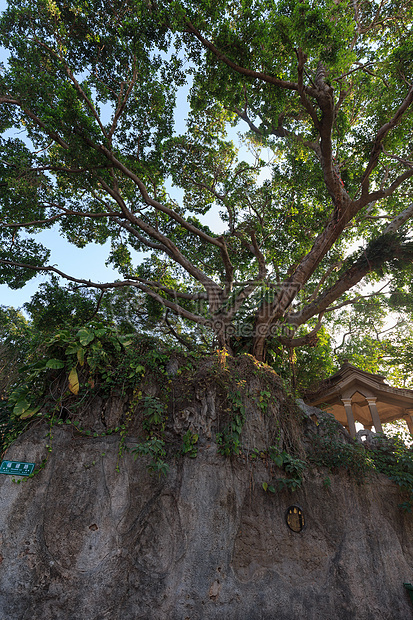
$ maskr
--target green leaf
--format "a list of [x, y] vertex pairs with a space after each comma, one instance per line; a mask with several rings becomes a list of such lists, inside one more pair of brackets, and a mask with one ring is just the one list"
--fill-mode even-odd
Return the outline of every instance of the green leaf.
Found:
[[30, 407], [30, 402], [25, 398], [20, 398], [16, 403], [13, 409], [13, 415], [21, 417], [23, 413], [29, 409]]
[[40, 406], [34, 407], [36, 408], [26, 410], [21, 416], [20, 414], [20, 419], [26, 419], [33, 416], [34, 415], [40, 410]]
[[272, 458], [273, 461], [277, 467], [282, 467], [284, 460], [282, 455], [277, 455]]
[[64, 367], [65, 365], [66, 364], [62, 361], [57, 359], [51, 359], [46, 362], [46, 368], [55, 369], [60, 369]]
[[268, 490], [268, 484], [267, 482], [263, 482], [262, 485], [262, 486], [265, 492], [266, 491]]
[[77, 358], [80, 365], [83, 366], [84, 364], [84, 350], [83, 348], [79, 348], [77, 351]]
[[83, 327], [78, 331], [77, 336], [79, 339], [80, 343], [84, 346], [86, 346], [94, 340], [95, 336], [94, 331], [91, 329], [85, 328]]
[[77, 368], [72, 368], [72, 370], [70, 371], [68, 379], [69, 383], [69, 390], [75, 395], [77, 395], [79, 391], [79, 382], [78, 375], [76, 369]]
[[79, 345], [77, 343], [69, 345], [66, 349], [65, 352], [66, 355], [71, 355], [76, 354], [79, 349]]

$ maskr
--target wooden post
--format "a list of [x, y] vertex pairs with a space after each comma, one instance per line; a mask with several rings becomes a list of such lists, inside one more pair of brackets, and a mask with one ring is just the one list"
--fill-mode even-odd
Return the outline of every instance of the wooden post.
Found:
[[406, 414], [404, 417], [405, 420], [407, 424], [410, 433], [413, 437], [413, 410], [409, 409], [410, 410], [406, 410]]
[[372, 398], [367, 398], [366, 396], [367, 403], [368, 403], [372, 419], [375, 430], [376, 433], [380, 432], [384, 432], [383, 431], [379, 415], [376, 404], [377, 399], [376, 397]]
[[354, 417], [352, 407], [352, 403], [351, 405], [352, 399], [350, 398], [343, 398], [341, 399], [344, 405], [346, 413], [348, 424], [350, 434], [353, 439], [356, 435], [356, 430]]

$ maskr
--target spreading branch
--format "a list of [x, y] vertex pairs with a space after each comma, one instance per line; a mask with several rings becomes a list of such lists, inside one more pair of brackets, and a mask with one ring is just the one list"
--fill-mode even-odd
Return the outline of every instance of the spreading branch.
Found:
[[298, 91], [298, 84], [293, 82], [278, 79], [274, 76], [262, 72], [258, 72], [239, 65], [231, 60], [213, 44], [200, 33], [190, 21], [186, 19], [185, 21], [187, 30], [186, 31], [196, 37], [206, 49], [208, 49], [216, 57], [218, 61], [222, 62], [232, 69], [236, 72], [247, 77], [260, 80], [280, 87], [289, 90]]
[[114, 282], [100, 283], [72, 276], [53, 266], [41, 266], [4, 259], [0, 259], [0, 264], [12, 267], [32, 270], [43, 273], [53, 273], [68, 281], [81, 285], [88, 288], [93, 288], [102, 291], [123, 288], [128, 286], [136, 288], [145, 293], [179, 316], [201, 325], [206, 325], [210, 323], [205, 317], [197, 315], [189, 311], [178, 304], [163, 297], [154, 291], [148, 286], [134, 279], [130, 279]]
[[381, 127], [376, 134], [371, 152], [369, 161], [363, 174], [360, 184], [363, 196], [368, 195], [370, 178], [371, 174], [378, 164], [384, 141], [390, 131], [399, 125], [403, 118], [405, 113], [412, 103], [413, 99], [413, 85], [411, 85], [405, 98], [391, 119]]

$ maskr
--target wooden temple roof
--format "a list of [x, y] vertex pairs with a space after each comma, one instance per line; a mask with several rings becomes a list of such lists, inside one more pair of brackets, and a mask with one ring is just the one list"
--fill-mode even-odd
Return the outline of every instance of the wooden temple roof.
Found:
[[304, 401], [310, 405], [324, 409], [333, 414], [338, 421], [347, 427], [347, 419], [344, 405], [342, 399], [351, 399], [351, 404], [355, 420], [361, 423], [367, 428], [372, 425], [372, 421], [370, 409], [367, 399], [375, 398], [381, 423], [391, 422], [398, 419], [405, 419], [409, 424], [413, 410], [413, 390], [392, 387], [386, 383], [382, 375], [368, 373], [354, 366], [346, 361], [338, 372], [320, 383], [317, 389], [304, 395]]

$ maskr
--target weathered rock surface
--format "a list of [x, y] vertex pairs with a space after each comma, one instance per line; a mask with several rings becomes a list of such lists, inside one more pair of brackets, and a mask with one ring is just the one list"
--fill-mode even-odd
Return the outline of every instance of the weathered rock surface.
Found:
[[[307, 477], [300, 491], [266, 495], [260, 484], [269, 477], [263, 463], [217, 456], [215, 443], [203, 442], [196, 459], [180, 458], [174, 462], [166, 479], [151, 478], [142, 462], [127, 454], [116, 472], [118, 437], [78, 438], [68, 428], [60, 428], [54, 433], [53, 450], [44, 469], [32, 479], [16, 484], [10, 476], [0, 476], [0, 620], [222, 620], [407, 620], [413, 617], [413, 607], [402, 584], [413, 580], [413, 517], [401, 511], [399, 489], [383, 476], [358, 486], [345, 474], [330, 476], [331, 486], [326, 489], [322, 472]], [[30, 430], [7, 452], [7, 459], [39, 462], [46, 456], [45, 426]], [[303, 510], [307, 527], [300, 533], [294, 533], [286, 526], [285, 513], [289, 505], [298, 504]]]

